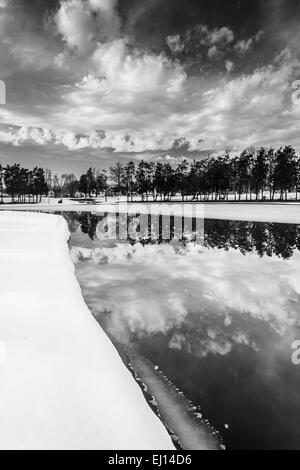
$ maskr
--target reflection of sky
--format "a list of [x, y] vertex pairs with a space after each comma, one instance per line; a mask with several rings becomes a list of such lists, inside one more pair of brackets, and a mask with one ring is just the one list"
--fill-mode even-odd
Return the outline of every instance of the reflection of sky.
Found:
[[[254, 332], [248, 331], [247, 324], [250, 319], [259, 323], [267, 323], [269, 329], [277, 333], [280, 341], [293, 338], [293, 327], [298, 325], [300, 290], [300, 252], [296, 253], [290, 261], [283, 261], [277, 258], [260, 258], [252, 253], [242, 256], [239, 252], [231, 250], [227, 251], [209, 249], [192, 244], [183, 247], [174, 242], [168, 245], [148, 245], [144, 247], [140, 245], [118, 244], [110, 248], [83, 249], [73, 248], [73, 258], [78, 259], [82, 253], [88, 261], [77, 265], [77, 274], [89, 303], [96, 312], [110, 312], [109, 326], [118, 339], [127, 340], [132, 332], [140, 336], [153, 333], [165, 333], [184, 323], [197, 325], [197, 338], [201, 337], [201, 341], [196, 345], [181, 333], [176, 332], [169, 343], [170, 348], [187, 348], [192, 354], [201, 355], [209, 352], [223, 354], [230, 352], [233, 344], [243, 344], [258, 349]], [[239, 316], [239, 323], [235, 320]]]
[[[185, 247], [177, 241], [160, 245], [147, 245], [92, 241], [77, 230], [72, 239], [72, 256], [85, 299], [102, 324], [120, 341], [134, 344], [178, 386], [196, 403], [201, 405], [205, 417], [222, 432], [226, 445], [233, 448], [290, 448], [299, 448], [300, 437], [298, 429], [300, 410], [298, 395], [300, 384], [300, 370], [291, 363], [291, 344], [294, 339], [300, 339], [300, 252], [296, 251], [288, 262], [276, 256], [260, 258], [254, 251], [243, 255], [237, 250], [210, 249], [191, 243]], [[230, 423], [230, 429], [224, 434], [224, 423]]]

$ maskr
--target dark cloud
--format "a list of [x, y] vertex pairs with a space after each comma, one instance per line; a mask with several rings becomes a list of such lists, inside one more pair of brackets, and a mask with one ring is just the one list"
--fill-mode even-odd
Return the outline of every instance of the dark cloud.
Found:
[[22, 9], [22, 11], [27, 13], [31, 18], [33, 14], [37, 18], [37, 16], [41, 18], [46, 14], [50, 13], [59, 7], [60, 0], [14, 0], [15, 8], [18, 9]]
[[250, 35], [254, 34], [264, 21], [261, 4], [266, 3], [259, 0], [233, 0], [229, 1], [219, 0], [204, 1], [194, 0], [178, 0], [180, 1], [168, 0], [161, 1], [153, 0], [124, 0], [121, 5], [121, 9], [125, 24], [125, 28], [129, 28], [134, 34], [138, 40], [150, 46], [154, 44], [157, 47], [161, 47], [164, 43], [166, 36], [172, 34], [184, 34], [187, 30], [192, 28], [198, 24], [205, 24], [212, 28], [227, 26], [232, 27], [239, 35], [241, 33]]

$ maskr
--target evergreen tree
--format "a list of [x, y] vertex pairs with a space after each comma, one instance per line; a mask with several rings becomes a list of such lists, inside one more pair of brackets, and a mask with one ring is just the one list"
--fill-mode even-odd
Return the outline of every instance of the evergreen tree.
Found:
[[252, 182], [253, 180], [256, 196], [256, 200], [258, 199], [260, 191], [263, 199], [264, 195], [264, 190], [267, 179], [268, 173], [268, 154], [265, 148], [261, 147], [256, 155], [252, 171]]

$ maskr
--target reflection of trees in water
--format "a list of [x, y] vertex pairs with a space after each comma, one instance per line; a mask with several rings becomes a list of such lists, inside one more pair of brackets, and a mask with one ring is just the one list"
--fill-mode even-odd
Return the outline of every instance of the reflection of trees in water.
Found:
[[257, 252], [261, 257], [274, 255], [288, 260], [293, 254], [295, 250], [300, 250], [300, 225], [249, 222], [214, 220], [207, 220], [205, 223], [205, 246], [213, 248], [215, 247], [227, 250], [232, 249], [238, 249], [244, 254], [253, 251]]
[[[235, 249], [244, 254], [254, 251], [261, 257], [274, 255], [288, 260], [296, 250], [300, 250], [300, 225], [271, 223], [262, 223], [226, 220], [205, 220], [204, 227], [204, 246], [226, 250]], [[68, 223], [71, 233], [75, 232], [80, 226], [82, 232], [87, 235], [93, 240], [96, 236], [97, 225], [101, 222], [101, 231], [107, 232], [107, 227], [115, 216], [116, 238], [120, 237], [120, 222], [122, 217], [122, 224], [124, 228], [124, 216], [127, 221], [128, 233], [127, 239], [131, 244], [140, 243], [144, 245], [158, 243], [166, 243], [173, 239], [177, 239], [187, 242], [192, 239], [192, 233], [182, 235], [180, 228], [183, 224], [183, 219], [171, 216], [169, 220], [161, 216], [154, 217], [143, 216], [144, 223], [142, 228], [138, 215], [109, 215], [111, 221], [107, 220], [108, 214], [99, 215], [88, 212], [77, 213], [73, 212], [63, 212], [64, 216]], [[197, 226], [194, 218], [191, 224], [192, 230]], [[134, 236], [131, 231], [133, 226]], [[147, 221], [145, 226], [145, 217]]]
[[55, 213], [64, 217], [68, 224], [69, 230], [71, 234], [75, 233], [80, 226], [82, 233], [86, 234], [93, 240], [95, 236], [96, 229], [99, 221], [99, 218], [95, 215], [89, 212], [71, 212], [64, 211]]
[[81, 225], [81, 231], [89, 236], [91, 240], [93, 240], [95, 236], [96, 231], [99, 220], [99, 218], [95, 215], [91, 213], [85, 212], [87, 213], [83, 213], [79, 216], [78, 220]]

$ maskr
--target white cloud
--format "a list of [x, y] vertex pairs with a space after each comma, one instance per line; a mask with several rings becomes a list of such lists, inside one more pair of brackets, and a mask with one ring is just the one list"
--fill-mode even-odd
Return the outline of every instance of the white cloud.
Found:
[[[250, 145], [280, 145], [292, 143], [300, 150], [299, 123], [300, 107], [291, 103], [291, 87], [299, 64], [286, 53], [275, 64], [260, 68], [251, 73], [218, 82], [215, 87], [186, 77], [180, 65], [170, 61], [163, 56], [129, 52], [123, 40], [117, 40], [98, 47], [89, 63], [91, 72], [76, 86], [66, 88], [59, 107], [47, 114], [48, 125], [43, 125], [43, 129], [52, 128], [45, 138], [45, 130], [21, 132], [16, 128], [3, 128], [0, 140], [17, 145], [29, 141], [39, 144], [43, 141], [65, 146], [71, 150], [90, 147], [96, 149], [112, 148], [115, 152], [139, 153], [149, 151], [170, 151], [178, 137], [185, 137], [185, 151], [223, 151], [229, 148], [238, 151]], [[15, 119], [12, 110], [0, 109], [4, 121], [20, 126], [19, 119]], [[27, 129], [36, 128], [35, 120], [26, 116]], [[228, 71], [232, 65], [227, 64]]]
[[214, 44], [221, 43], [219, 42], [224, 42], [229, 44], [233, 42], [234, 38], [234, 33], [230, 29], [226, 27], [222, 27], [222, 28], [213, 30], [208, 33], [208, 37], [209, 43]]
[[253, 37], [246, 39], [240, 40], [235, 44], [235, 48], [240, 54], [244, 54], [248, 52], [253, 47], [255, 43], [259, 42], [262, 37], [263, 37], [264, 33], [263, 31], [260, 31], [253, 36]]
[[0, 0], [0, 8], [4, 9], [5, 8], [8, 6], [9, 0]]
[[181, 38], [179, 34], [175, 34], [177, 35], [171, 35], [166, 38], [166, 42], [171, 52], [175, 53], [173, 54], [178, 54], [183, 52], [185, 47], [184, 43], [185, 42], [181, 41]]
[[234, 40], [234, 34], [232, 30], [230, 28], [226, 27], [217, 28], [213, 29], [209, 29], [206, 25], [199, 25], [198, 30], [201, 34], [201, 42], [204, 44], [212, 45], [221, 44], [229, 44], [233, 42]]
[[[291, 103], [291, 83], [298, 77], [294, 50], [286, 49], [277, 56], [274, 62], [239, 76], [231, 76], [232, 69], [238, 70], [238, 62], [232, 56], [235, 35], [228, 27], [211, 29], [201, 24], [193, 33], [193, 39], [198, 41], [210, 58], [223, 57], [217, 72], [190, 74], [180, 62], [165, 55], [133, 46], [129, 39], [122, 35], [116, 1], [102, 0], [64, 0], [52, 20], [65, 41], [60, 41], [51, 28], [42, 36], [33, 25], [22, 31], [22, 18], [10, 10], [0, 16], [0, 66], [7, 84], [9, 106], [0, 108], [1, 130], [0, 141], [13, 145], [32, 143], [36, 145], [61, 145], [71, 150], [90, 148], [97, 150], [109, 148], [116, 152], [136, 153], [167, 152], [173, 158], [172, 150], [176, 139], [185, 138], [186, 145], [184, 151], [222, 151], [229, 148], [237, 150], [250, 145], [279, 145], [290, 143], [300, 149], [299, 115], [300, 109]], [[187, 36], [171, 35], [166, 41], [176, 53], [186, 46]], [[262, 33], [258, 33], [252, 41], [258, 40]], [[209, 68], [216, 66], [212, 59]]]
[[63, 0], [58, 11], [53, 18], [57, 29], [57, 33], [62, 35], [63, 39], [70, 48], [76, 48], [81, 52], [86, 52], [95, 45], [98, 41], [105, 42], [118, 36], [120, 28], [120, 20], [116, 10], [117, 0], [87, 0], [83, 2], [82, 0]]
[[[132, 95], [130, 98], [134, 99], [135, 95], [141, 93], [154, 93], [160, 95], [169, 91], [171, 93], [179, 91], [186, 77], [182, 67], [178, 64], [170, 61], [163, 54], [157, 55], [142, 52], [136, 49], [134, 52], [128, 50], [126, 43], [124, 39], [120, 39], [98, 46], [92, 57], [92, 61], [94, 66], [94, 76], [86, 77], [81, 85], [83, 89], [91, 86], [100, 92], [118, 90]], [[95, 76], [100, 78], [95, 80]]]
[[217, 49], [216, 45], [214, 45], [210, 47], [208, 51], [207, 55], [209, 59], [213, 59], [217, 57], [218, 57], [219, 53], [218, 49]]

